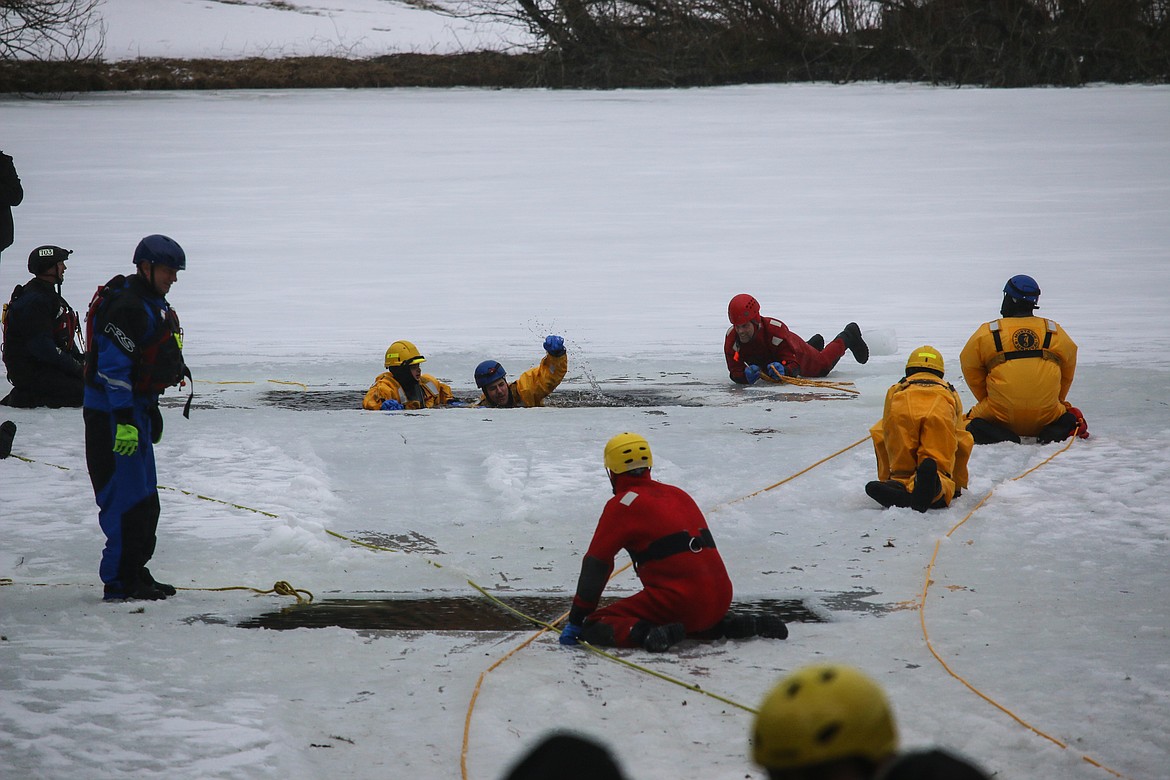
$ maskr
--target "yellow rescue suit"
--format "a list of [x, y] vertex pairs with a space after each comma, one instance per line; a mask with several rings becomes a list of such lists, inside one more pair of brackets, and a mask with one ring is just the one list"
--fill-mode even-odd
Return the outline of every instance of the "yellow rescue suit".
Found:
[[917, 372], [890, 387], [886, 394], [882, 419], [870, 429], [875, 451], [879, 481], [896, 480], [913, 493], [917, 467], [926, 457], [936, 461], [941, 489], [940, 497], [949, 506], [958, 488], [966, 488], [968, 480], [968, 462], [973, 446], [973, 436], [966, 431], [962, 413], [962, 402], [953, 386], [944, 380], [922, 372]]
[[409, 400], [401, 385], [389, 370], [377, 377], [374, 383], [367, 392], [363, 400], [363, 410], [380, 410], [383, 402], [387, 400], [396, 400], [406, 409], [432, 408], [446, 405], [452, 400], [453, 396], [450, 386], [427, 374], [421, 374], [418, 382], [423, 391], [424, 399], [422, 404], [414, 400]]
[[[509, 384], [511, 393], [509, 407], [536, 407], [543, 406], [543, 400], [557, 388], [566, 375], [568, 363], [567, 354], [556, 356], [547, 353], [540, 364], [526, 371], [514, 382]], [[490, 408], [491, 405], [485, 396], [481, 396], [478, 405]]]
[[1034, 316], [1003, 318], [983, 325], [972, 335], [960, 355], [963, 376], [978, 403], [967, 413], [967, 419], [980, 418], [1006, 427], [1019, 436], [1036, 436], [1044, 426], [1056, 420], [1068, 411], [1065, 400], [1075, 375], [1077, 346], [1057, 322]]

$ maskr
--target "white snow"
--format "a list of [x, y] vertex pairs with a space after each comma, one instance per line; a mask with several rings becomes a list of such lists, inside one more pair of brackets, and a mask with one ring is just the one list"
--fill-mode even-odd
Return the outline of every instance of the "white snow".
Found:
[[[198, 405], [186, 421], [170, 393], [159, 460], [162, 511], [154, 574], [187, 589], [288, 582], [322, 599], [475, 595], [468, 578], [502, 597], [551, 593], [568, 601], [608, 487], [600, 461], [603, 442], [623, 429], [644, 432], [654, 448], [656, 477], [687, 489], [706, 511], [740, 598], [802, 599], [828, 622], [793, 624], [787, 642], [688, 643], [662, 657], [626, 650], [622, 656], [753, 708], [779, 676], [802, 664], [831, 658], [863, 667], [890, 691], [908, 748], [937, 744], [965, 753], [999, 777], [1161, 778], [1170, 762], [1167, 535], [1170, 344], [1170, 88], [1144, 87], [994, 91], [867, 85], [802, 85], [604, 92], [427, 90], [102, 94], [55, 100], [0, 99], [1, 148], [14, 156], [28, 194], [16, 211], [17, 243], [0, 261], [0, 289], [23, 283], [25, 254], [41, 242], [74, 248], [64, 293], [79, 310], [99, 283], [126, 270], [139, 237], [163, 231], [185, 246], [190, 264], [169, 296], [182, 316]], [[479, 675], [530, 635], [523, 632], [368, 632], [343, 629], [245, 630], [235, 623], [292, 604], [291, 597], [191, 590], [161, 603], [103, 604], [96, 571], [101, 545], [77, 410], [2, 410], [19, 428], [13, 457], [0, 464], [0, 639], [0, 749], [7, 776], [57, 778], [457, 778], [467, 710]], [[1038, 278], [1043, 314], [1059, 320], [1082, 348], [1071, 400], [1085, 412], [1092, 435], [1017, 482], [1061, 445], [978, 447], [971, 462], [972, 486], [947, 512], [883, 511], [862, 492], [876, 468], [867, 442], [776, 488], [736, 502], [863, 438], [911, 347], [930, 342], [941, 349], [966, 404], [957, 355], [970, 332], [997, 313], [1003, 280], [1018, 272]], [[468, 777], [496, 778], [550, 727], [574, 728], [609, 743], [631, 778], [759, 778], [747, 757], [749, 713], [543, 637], [485, 676], [469, 723]], [[571, 370], [561, 392], [656, 390], [706, 404], [383, 414], [353, 410], [301, 411], [271, 402], [334, 390], [359, 395], [379, 371], [386, 344], [407, 337], [429, 358], [424, 367], [470, 398], [474, 364], [491, 355], [515, 375], [537, 361], [546, 333], [566, 336]], [[721, 358], [727, 299], [745, 290], [801, 334], [833, 336], [851, 319], [873, 336], [875, 356], [863, 367], [846, 357], [832, 376], [857, 383], [859, 398], [791, 400], [792, 389], [731, 386]], [[443, 552], [389, 554], [351, 545], [327, 533], [422, 534]], [[973, 694], [929, 654], [916, 605], [938, 542], [924, 619], [931, 644], [954, 671], [1036, 731]], [[990, 499], [950, 536], [945, 535], [991, 491]], [[610, 590], [638, 587], [627, 571]]]

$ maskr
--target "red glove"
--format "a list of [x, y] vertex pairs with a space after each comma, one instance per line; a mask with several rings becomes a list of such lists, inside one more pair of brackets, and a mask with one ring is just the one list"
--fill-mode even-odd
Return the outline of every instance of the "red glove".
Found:
[[1078, 438], [1085, 439], [1090, 437], [1085, 419], [1082, 412], [1074, 406], [1068, 405], [1068, 411], [1072, 413], [1076, 418], [1077, 424], [1076, 434]]

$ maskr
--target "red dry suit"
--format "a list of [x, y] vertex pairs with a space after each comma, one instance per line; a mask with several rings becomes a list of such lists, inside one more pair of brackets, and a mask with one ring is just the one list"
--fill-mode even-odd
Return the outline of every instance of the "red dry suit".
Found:
[[[642, 620], [651, 625], [682, 623], [689, 634], [698, 634], [714, 627], [725, 615], [732, 600], [732, 585], [702, 513], [691, 497], [681, 489], [652, 479], [647, 472], [641, 475], [620, 474], [614, 476], [614, 497], [607, 502], [584, 559], [568, 621], [588, 626], [600, 622], [613, 629], [613, 644], [624, 647], [637, 646], [639, 640], [630, 638], [631, 629]], [[597, 605], [614, 565], [615, 557], [623, 547], [631, 554], [643, 589], [638, 593], [597, 610]]]
[[728, 329], [725, 339], [724, 351], [730, 377], [735, 383], [746, 384], [744, 372], [747, 365], [755, 365], [762, 369], [771, 362], [781, 362], [789, 376], [822, 377], [828, 374], [844, 354], [846, 347], [840, 336], [826, 344], [822, 351], [817, 350], [791, 331], [782, 321], [770, 318], [761, 318], [756, 324], [755, 334], [747, 344], [740, 343], [734, 327]]

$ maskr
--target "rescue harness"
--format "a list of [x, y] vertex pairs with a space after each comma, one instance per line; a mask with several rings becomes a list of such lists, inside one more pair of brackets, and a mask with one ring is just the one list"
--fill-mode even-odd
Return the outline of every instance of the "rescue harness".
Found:
[[[1037, 357], [1052, 360], [1058, 363], [1061, 362], [1059, 357], [1050, 350], [1051, 340], [1058, 326], [1051, 320], [1046, 320], [1046, 332], [1042, 344], [1035, 346], [1024, 344], [1016, 344], [1017, 348], [1009, 351], [1004, 349], [1001, 334], [1000, 319], [988, 323], [994, 343], [998, 358], [994, 364], [1003, 361]], [[1027, 330], [1030, 340], [1035, 337], [1031, 330]]]
[[648, 562], [664, 559], [680, 553], [687, 552], [698, 553], [705, 549], [716, 549], [715, 543], [709, 529], [703, 527], [698, 535], [692, 536], [688, 531], [681, 531], [661, 537], [650, 544], [641, 552], [630, 552], [635, 569]]
[[[183, 416], [189, 419], [193, 393], [193, 377], [182, 356], [183, 333], [176, 310], [168, 305], [155, 321], [154, 331], [145, 338], [144, 343], [137, 345], [112, 323], [105, 323], [104, 331], [113, 337], [133, 361], [132, 390], [135, 394], [161, 394], [169, 387], [183, 384], [185, 379], [191, 382], [189, 396], [184, 406]], [[90, 302], [86, 318], [86, 342], [91, 346], [86, 354], [85, 375], [87, 382], [94, 382], [97, 372], [95, 329], [97, 320], [106, 315], [111, 305], [128, 292], [131, 279], [119, 273], [104, 285], [99, 286]]]

